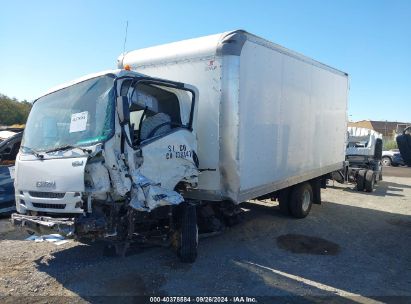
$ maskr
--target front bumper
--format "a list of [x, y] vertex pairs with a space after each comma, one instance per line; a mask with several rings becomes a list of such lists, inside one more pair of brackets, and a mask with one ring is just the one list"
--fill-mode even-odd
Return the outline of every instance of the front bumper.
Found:
[[15, 196], [17, 211], [22, 214], [26, 214], [28, 210], [29, 211], [52, 213], [61, 213], [82, 214], [84, 211], [82, 207], [83, 203], [79, 192], [42, 192], [21, 190], [17, 189]]
[[13, 225], [20, 227], [33, 232], [40, 235], [53, 233], [57, 233], [67, 237], [71, 237], [74, 236], [74, 218], [55, 218], [43, 216], [32, 216], [13, 213], [11, 217], [11, 221]]

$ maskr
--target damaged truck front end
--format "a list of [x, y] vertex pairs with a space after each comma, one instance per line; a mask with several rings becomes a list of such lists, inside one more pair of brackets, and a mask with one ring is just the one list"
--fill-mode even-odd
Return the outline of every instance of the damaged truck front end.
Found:
[[191, 261], [195, 258], [198, 235], [194, 202], [185, 200], [183, 196], [185, 191], [195, 189], [198, 183], [197, 143], [193, 125], [198, 95], [195, 88], [189, 85], [152, 78], [126, 70], [117, 70], [81, 80], [62, 87], [36, 100], [28, 120], [20, 152], [16, 162], [15, 190], [17, 213], [12, 215], [13, 223], [39, 234], [52, 231], [82, 240], [107, 239], [122, 253], [131, 242], [152, 242], [175, 246], [183, 260]]

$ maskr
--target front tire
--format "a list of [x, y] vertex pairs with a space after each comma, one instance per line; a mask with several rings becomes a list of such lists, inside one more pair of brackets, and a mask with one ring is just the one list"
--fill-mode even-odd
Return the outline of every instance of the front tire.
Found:
[[196, 206], [188, 203], [184, 203], [182, 213], [180, 235], [179, 234], [180, 239], [179, 246], [177, 250], [177, 253], [182, 263], [193, 263], [196, 259], [197, 255], [198, 241], [198, 230], [197, 221]]
[[313, 200], [313, 193], [312, 188], [310, 184], [306, 182], [304, 182], [293, 187], [291, 195], [290, 206], [290, 210], [292, 215], [297, 218], [305, 218], [309, 213], [311, 209]]

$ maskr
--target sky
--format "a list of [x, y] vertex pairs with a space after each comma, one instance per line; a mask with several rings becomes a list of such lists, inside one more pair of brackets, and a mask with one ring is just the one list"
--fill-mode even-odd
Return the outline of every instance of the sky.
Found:
[[350, 78], [348, 113], [350, 121], [366, 119], [411, 122], [411, 0], [327, 0], [286, 0], [282, 1], [270, 0], [208, 0], [120, 1], [98, 0], [42, 1], [0, 0], [1, 15], [0, 20], [0, 93], [21, 100], [25, 99], [31, 101], [51, 87], [93, 72], [116, 68], [116, 59], [123, 50], [126, 24], [128, 20], [128, 31], [126, 47], [128, 51], [160, 44], [238, 29], [245, 30], [348, 73]]

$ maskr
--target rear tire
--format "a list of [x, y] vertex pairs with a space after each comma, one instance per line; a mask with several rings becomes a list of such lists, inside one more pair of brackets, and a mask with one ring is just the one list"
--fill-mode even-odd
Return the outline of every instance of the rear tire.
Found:
[[309, 213], [311, 209], [313, 201], [313, 192], [310, 183], [304, 182], [293, 187], [291, 194], [290, 205], [290, 210], [292, 215], [297, 218], [305, 218]]
[[375, 180], [376, 177], [374, 172], [372, 170], [368, 170], [366, 173], [365, 178], [365, 182], [364, 187], [365, 185], [365, 190], [368, 192], [373, 192], [374, 188]]
[[193, 263], [196, 259], [197, 255], [198, 239], [198, 230], [197, 221], [196, 206], [186, 203], [183, 206], [181, 222], [180, 238], [180, 242], [178, 250], [178, 255], [182, 263]]
[[365, 175], [367, 171], [368, 170], [359, 170], [358, 175], [357, 173], [356, 184], [357, 184], [356, 187], [358, 191], [362, 191], [364, 190], [365, 182]]

